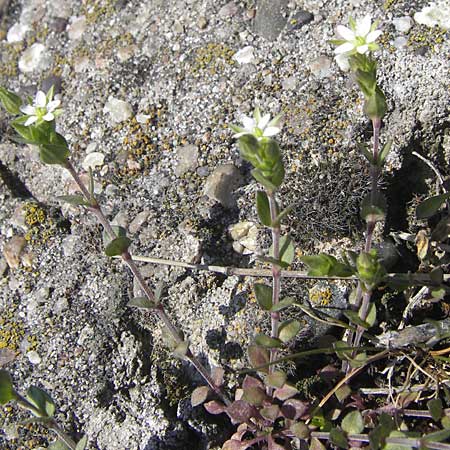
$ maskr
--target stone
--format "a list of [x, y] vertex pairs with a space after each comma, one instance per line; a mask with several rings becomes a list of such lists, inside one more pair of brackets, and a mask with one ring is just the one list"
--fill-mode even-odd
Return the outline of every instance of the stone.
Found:
[[81, 165], [82, 165], [82, 167], [85, 171], [89, 171], [89, 167], [90, 168], [94, 171], [97, 166], [102, 166], [104, 162], [105, 156], [103, 153], [97, 152], [93, 152], [89, 153], [85, 158]]
[[140, 113], [136, 115], [136, 121], [141, 124], [143, 124], [147, 123], [148, 120], [151, 119], [152, 116]]
[[0, 260], [0, 277], [3, 277], [7, 270], [8, 266], [7, 262], [6, 262], [5, 258], [1, 257]]
[[291, 91], [296, 89], [297, 85], [297, 80], [296, 76], [290, 76], [290, 77], [283, 79], [281, 83], [283, 90], [288, 91], [292, 90]]
[[254, 28], [256, 33], [262, 37], [270, 41], [275, 41], [286, 26], [288, 14], [288, 0], [261, 0], [258, 5], [258, 9], [254, 21]]
[[412, 25], [412, 19], [408, 16], [401, 16], [403, 17], [394, 18], [392, 22], [396, 30], [401, 33], [406, 33], [411, 29]]
[[35, 351], [29, 351], [26, 355], [31, 364], [36, 365], [40, 363], [41, 362], [41, 358], [37, 352]]
[[67, 27], [68, 22], [67, 19], [59, 17], [55, 17], [50, 21], [49, 26], [49, 28], [57, 33], [61, 33], [65, 31]]
[[44, 92], [48, 92], [53, 85], [54, 93], [55, 95], [61, 93], [62, 85], [62, 81], [61, 77], [55, 75], [51, 75], [42, 80], [41, 87], [41, 88]]
[[44, 45], [40, 43], [34, 43], [23, 53], [19, 60], [18, 66], [20, 71], [26, 73], [32, 72], [35, 70], [40, 69], [42, 70], [47, 65], [47, 61], [46, 49]]
[[11, 238], [5, 245], [3, 249], [3, 254], [8, 265], [12, 269], [18, 269], [20, 262], [20, 257], [27, 243], [24, 237], [16, 235]]
[[414, 14], [414, 19], [417, 23], [425, 25], [431, 27], [438, 26], [446, 30], [450, 30], [450, 6], [447, 1], [442, 0], [436, 3], [431, 3], [420, 11]]
[[236, 5], [234, 1], [230, 1], [221, 8], [218, 13], [219, 17], [225, 18], [230, 17], [232, 17], [237, 14], [238, 10], [238, 6]]
[[21, 42], [24, 38], [26, 34], [30, 29], [29, 25], [22, 24], [19, 22], [15, 24], [8, 30], [7, 34], [6, 39], [8, 43], [12, 43]]
[[301, 10], [298, 12], [292, 17], [291, 18], [288, 23], [288, 30], [292, 31], [293, 30], [297, 30], [301, 28], [305, 25], [313, 21], [314, 19], [314, 15], [308, 11], [304, 10]]
[[208, 24], [208, 23], [207, 19], [203, 16], [200, 16], [197, 21], [197, 24], [198, 28], [202, 30], [206, 28]]
[[309, 63], [309, 68], [314, 76], [319, 79], [325, 78], [331, 74], [331, 70], [332, 60], [326, 56], [322, 55], [315, 59]]
[[149, 216], [151, 211], [149, 210], [144, 210], [137, 214], [134, 219], [133, 219], [129, 225], [129, 229], [128, 227], [130, 233], [133, 234], [139, 231], [139, 230], [142, 226], [147, 220]]
[[233, 240], [233, 249], [237, 252], [246, 255], [255, 253], [258, 247], [257, 239], [258, 235], [258, 228], [256, 223], [249, 221], [244, 221], [231, 225], [228, 230]]
[[233, 164], [226, 164], [219, 166], [210, 174], [206, 180], [204, 190], [205, 195], [211, 199], [221, 203], [224, 207], [229, 208], [233, 207], [236, 203], [233, 194], [234, 190], [242, 184], [242, 178], [240, 172]]
[[131, 105], [127, 102], [110, 96], [107, 102], [104, 107], [103, 112], [105, 113], [109, 113], [113, 124], [117, 124], [124, 121], [128, 119], [133, 115], [133, 111]]
[[398, 36], [400, 37], [395, 38], [392, 44], [395, 48], [400, 49], [406, 47], [408, 43], [408, 39], [407, 38], [403, 36]]
[[71, 257], [75, 255], [76, 253], [76, 249], [77, 245], [80, 241], [80, 237], [76, 235], [69, 235], [64, 238], [61, 245], [63, 252], [64, 256], [67, 257]]
[[238, 51], [233, 55], [233, 59], [240, 64], [244, 64], [253, 63], [255, 62], [254, 49], [255, 48], [251, 46], [247, 46]]
[[85, 16], [81, 16], [79, 17], [73, 17], [71, 18], [71, 22], [68, 26], [67, 28], [68, 36], [70, 40], [77, 40], [81, 38], [86, 28], [86, 18]]
[[177, 148], [177, 163], [174, 170], [176, 175], [179, 177], [186, 173], [186, 172], [195, 170], [198, 166], [198, 158], [199, 154], [197, 146], [190, 144]]
[[120, 62], [124, 62], [128, 60], [132, 57], [133, 57], [136, 52], [137, 49], [135, 45], [128, 45], [130, 46], [125, 46], [118, 49], [116, 53], [117, 58]]

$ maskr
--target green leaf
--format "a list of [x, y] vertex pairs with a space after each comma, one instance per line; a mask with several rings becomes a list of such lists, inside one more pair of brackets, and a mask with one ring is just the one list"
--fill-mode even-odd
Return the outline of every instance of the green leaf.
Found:
[[85, 450], [87, 446], [88, 440], [87, 435], [86, 435], [82, 437], [78, 442], [75, 450]]
[[128, 250], [128, 249], [131, 244], [131, 240], [124, 236], [120, 236], [122, 237], [118, 237], [113, 240], [106, 246], [105, 250], [105, 254], [110, 257], [120, 255]]
[[348, 448], [348, 444], [347, 439], [345, 435], [342, 430], [340, 430], [337, 428], [332, 428], [329, 433], [330, 441], [334, 444], [340, 448], [346, 449]]
[[[405, 444], [399, 444], [387, 443], [383, 448], [383, 450], [413, 450], [414, 448], [415, 447]], [[391, 431], [388, 437], [396, 438], [395, 437], [401, 438], [405, 438], [409, 437], [407, 433], [399, 431], [394, 430], [392, 431]]]
[[446, 429], [450, 430], [450, 417], [448, 416], [443, 416], [441, 420], [441, 425]]
[[287, 377], [285, 373], [281, 371], [277, 370], [268, 375], [265, 380], [265, 384], [271, 387], [277, 388], [281, 388], [286, 382]]
[[179, 343], [178, 343], [173, 351], [174, 356], [183, 359], [185, 358], [189, 350], [189, 342], [187, 341], [183, 341]]
[[384, 163], [391, 149], [393, 142], [393, 140], [392, 139], [388, 139], [384, 146], [379, 154], [378, 161], [378, 166], [381, 168]]
[[441, 430], [425, 435], [422, 439], [426, 442], [442, 442], [446, 440], [450, 437], [450, 429], [443, 429], [445, 430]]
[[282, 342], [278, 339], [270, 337], [261, 333], [255, 336], [255, 343], [258, 345], [268, 348], [278, 348], [282, 346]]
[[256, 198], [256, 203], [258, 216], [262, 224], [268, 227], [272, 225], [269, 201], [266, 193], [262, 191], [257, 191]]
[[[270, 360], [269, 353], [266, 348], [260, 346], [252, 345], [247, 350], [250, 363], [253, 368], [259, 367], [268, 364]], [[263, 368], [259, 370], [264, 373], [268, 373], [268, 368]]]
[[379, 450], [384, 444], [386, 439], [390, 433], [395, 427], [394, 421], [392, 417], [385, 413], [382, 413], [379, 418], [379, 423], [369, 434], [369, 440], [371, 449], [375, 450]]
[[362, 433], [365, 427], [364, 422], [362, 415], [359, 411], [355, 410], [347, 414], [343, 419], [341, 425], [342, 429], [349, 434], [358, 434]]
[[61, 440], [57, 440], [49, 445], [47, 448], [49, 449], [47, 450], [70, 450], [70, 448]]
[[146, 297], [137, 297], [132, 299], [127, 303], [128, 308], [129, 307], [135, 307], [143, 309], [154, 309], [158, 306]]
[[257, 181], [264, 186], [267, 190], [271, 192], [275, 192], [277, 188], [278, 187], [274, 184], [272, 182], [269, 178], [265, 177], [259, 169], [254, 169], [250, 172], [255, 179]]
[[373, 302], [369, 304], [368, 311], [365, 321], [369, 326], [370, 327], [374, 326], [374, 325], [376, 322], [377, 314], [375, 302], [374, 304]]
[[255, 283], [254, 288], [255, 294], [257, 301], [261, 308], [267, 311], [270, 311], [272, 307], [272, 300], [273, 292], [272, 287], [263, 284]]
[[353, 269], [349, 266], [339, 261], [333, 256], [322, 253], [318, 255], [308, 255], [300, 257], [300, 260], [309, 267], [308, 275], [313, 276], [328, 276], [347, 277], [353, 275]]
[[12, 379], [9, 373], [5, 370], [0, 370], [0, 404], [3, 405], [16, 398], [16, 395], [13, 386]]
[[22, 99], [11, 91], [9, 91], [2, 87], [0, 87], [0, 101], [3, 106], [8, 113], [15, 115], [20, 114], [20, 108], [22, 104]]
[[368, 150], [368, 148], [365, 144], [357, 142], [357, 144], [356, 142], [358, 148], [362, 154], [367, 160], [370, 164], [373, 164], [373, 154], [372, 152]]
[[191, 395], [191, 405], [194, 407], [203, 404], [207, 399], [210, 393], [210, 388], [207, 386], [202, 386], [195, 388]]
[[348, 358], [350, 365], [352, 368], [356, 368], [364, 366], [367, 362], [368, 358], [366, 353], [365, 352], [361, 352], [356, 355], [355, 358]]
[[343, 311], [343, 314], [354, 324], [362, 327], [366, 329], [368, 329], [370, 326], [366, 321], [362, 320], [358, 312], [351, 310], [345, 310], [347, 311]]
[[301, 325], [299, 321], [291, 319], [284, 322], [280, 324], [279, 331], [279, 339], [284, 343], [285, 343], [292, 339], [297, 335], [301, 328]]
[[295, 298], [291, 297], [286, 297], [278, 302], [278, 303], [272, 306], [270, 310], [272, 312], [276, 312], [280, 311], [289, 307], [295, 303]]
[[58, 196], [57, 199], [63, 202], [68, 203], [75, 206], [90, 206], [89, 202], [86, 201], [83, 196], [79, 195], [61, 195], [63, 196]]
[[65, 165], [67, 162], [70, 154], [67, 142], [63, 136], [56, 132], [52, 132], [48, 135], [37, 127], [33, 128], [32, 127], [34, 141], [40, 145], [40, 158], [43, 163], [48, 164], [56, 164]]
[[437, 422], [438, 421], [442, 418], [444, 411], [443, 407], [442, 402], [440, 399], [436, 398], [432, 399], [427, 402], [427, 407], [431, 414], [433, 420]]
[[345, 384], [339, 388], [335, 393], [335, 395], [339, 403], [343, 403], [344, 400], [351, 395], [352, 391], [352, 390], [349, 385]]
[[375, 120], [383, 118], [387, 111], [387, 106], [386, 99], [384, 94], [378, 86], [376, 86], [375, 91], [369, 96], [366, 95], [364, 106], [364, 111], [371, 120]]
[[373, 199], [371, 194], [369, 194], [363, 199], [361, 207], [361, 217], [367, 222], [376, 222], [384, 220], [386, 214], [387, 206], [387, 202], [385, 197], [382, 193], [378, 192], [373, 196]]
[[333, 343], [333, 348], [334, 348], [339, 359], [343, 360], [347, 360], [351, 357], [352, 351], [352, 350], [346, 342], [342, 341], [337, 341]]
[[[47, 392], [35, 386], [31, 386], [28, 390], [26, 396], [27, 400], [37, 408], [41, 413], [37, 416], [44, 417], [53, 417], [56, 408], [53, 400]], [[31, 411], [33, 414], [37, 415], [35, 412]]]
[[303, 422], [295, 422], [290, 426], [290, 430], [294, 435], [296, 437], [302, 439], [308, 439], [310, 435], [310, 431], [308, 426]]
[[[295, 248], [292, 240], [289, 235], [285, 235], [280, 238], [279, 245], [279, 258], [282, 264], [282, 267], [287, 267], [293, 262], [295, 254]], [[273, 247], [273, 243], [269, 250], [270, 257], [274, 258]]]
[[440, 209], [442, 205], [450, 196], [450, 192], [447, 193], [431, 197], [427, 199], [418, 205], [416, 209], [416, 219], [423, 219], [428, 218], [432, 216]]

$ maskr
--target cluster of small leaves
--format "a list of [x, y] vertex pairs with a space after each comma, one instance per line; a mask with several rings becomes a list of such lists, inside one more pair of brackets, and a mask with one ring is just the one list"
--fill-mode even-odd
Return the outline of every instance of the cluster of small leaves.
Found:
[[[5, 370], [0, 370], [0, 405], [5, 405], [10, 402], [15, 402], [21, 407], [29, 411], [34, 417], [26, 422], [38, 422], [47, 426], [51, 429], [55, 429], [56, 425], [54, 417], [56, 410], [56, 406], [53, 400], [47, 392], [42, 389], [35, 386], [30, 386], [24, 398], [17, 392], [15, 391], [12, 379], [9, 373]], [[62, 450], [73, 450], [60, 438], [48, 448]], [[87, 443], [87, 436], [85, 436], [72, 448], [75, 450], [85, 450]]]

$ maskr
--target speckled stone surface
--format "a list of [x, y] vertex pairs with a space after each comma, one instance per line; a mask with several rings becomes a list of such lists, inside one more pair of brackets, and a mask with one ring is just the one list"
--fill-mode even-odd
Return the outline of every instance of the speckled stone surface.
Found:
[[[154, 0], [147, 1], [95, 0], [4, 0], [0, 2], [0, 84], [24, 95], [33, 95], [37, 89], [55, 83], [64, 110], [57, 127], [70, 143], [74, 164], [79, 168], [94, 166], [95, 189], [108, 216], [131, 229], [132, 253], [190, 262], [247, 267], [255, 266], [254, 258], [234, 251], [229, 226], [246, 221], [257, 222], [254, 199], [257, 186], [251, 177], [248, 164], [242, 161], [227, 126], [258, 105], [273, 115], [284, 112], [283, 132], [279, 135], [286, 168], [286, 184], [281, 193], [284, 204], [296, 204], [285, 226], [297, 243], [297, 253], [338, 250], [360, 244], [362, 230], [357, 208], [368, 187], [368, 173], [355, 142], [370, 140], [370, 126], [362, 112], [362, 100], [352, 79], [337, 68], [330, 43], [336, 25], [369, 13], [383, 30], [378, 53], [380, 82], [388, 98], [389, 111], [383, 124], [382, 139], [395, 138], [384, 181], [395, 218], [387, 224], [388, 231], [408, 231], [408, 202], [434, 185], [433, 176], [422, 162], [411, 156], [412, 149], [427, 156], [449, 176], [450, 33], [411, 21], [411, 29], [399, 28], [397, 18], [412, 17], [428, 2], [399, 0], [375, 2], [367, 0], [244, 1]], [[59, 204], [55, 197], [75, 189], [64, 169], [41, 165], [35, 149], [14, 143], [4, 111], [0, 111], [0, 246], [3, 251], [16, 237], [24, 237], [29, 244], [17, 254], [17, 266], [8, 267], [0, 255], [0, 362], [12, 373], [20, 391], [35, 383], [51, 392], [58, 405], [58, 421], [77, 438], [87, 432], [90, 450], [152, 450], [217, 448], [223, 440], [223, 422], [186, 407], [186, 398], [201, 379], [185, 364], [175, 360], [166, 352], [163, 334], [151, 315], [125, 307], [135, 288], [130, 274], [120, 262], [107, 259], [102, 253], [101, 230], [92, 216], [74, 207]], [[142, 263], [146, 278], [153, 287], [161, 280], [169, 286], [164, 301], [170, 315], [190, 338], [195, 351], [210, 365], [222, 364], [237, 369], [246, 365], [244, 351], [256, 329], [267, 329], [266, 315], [257, 308], [250, 288], [253, 280]], [[13, 428], [23, 413], [0, 409], [0, 448], [10, 449], [46, 447], [47, 440], [41, 429]], [[234, 165], [226, 182], [234, 191], [208, 195], [227, 186], [206, 187], [219, 167]], [[284, 284], [284, 293], [307, 301], [309, 288], [291, 280]], [[254, 48], [249, 63], [239, 63], [233, 56], [248, 45]], [[263, 230], [258, 237], [261, 247], [269, 242]], [[341, 302], [344, 288], [335, 289]]]

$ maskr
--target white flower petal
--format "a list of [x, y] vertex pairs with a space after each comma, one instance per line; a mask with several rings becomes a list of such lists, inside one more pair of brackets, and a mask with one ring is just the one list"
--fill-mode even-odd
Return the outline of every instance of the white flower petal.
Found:
[[358, 21], [357, 20], [356, 34], [357, 36], [364, 37], [370, 33], [371, 27], [371, 19], [370, 15], [366, 15], [365, 17]]
[[256, 124], [259, 129], [264, 130], [267, 125], [270, 121], [270, 115], [268, 114], [264, 114], [266, 115], [262, 116], [258, 123]]
[[54, 120], [54, 114], [51, 112], [49, 112], [43, 116], [43, 118], [44, 120], [49, 122]]
[[336, 62], [341, 70], [347, 72], [350, 68], [349, 60], [347, 55], [343, 53], [344, 54], [340, 54], [335, 57]]
[[21, 112], [27, 115], [31, 115], [35, 114], [35, 107], [32, 107], [34, 106], [27, 104], [29, 105], [22, 106], [20, 109]]
[[267, 127], [264, 131], [263, 136], [268, 137], [273, 136], [280, 132], [281, 130], [280, 128], [276, 127]]
[[342, 25], [338, 25], [336, 29], [336, 34], [343, 39], [345, 39], [347, 41], [351, 41], [355, 39], [355, 33], [349, 28]]
[[26, 126], [28, 126], [32, 124], [38, 120], [37, 116], [30, 116], [24, 124]]
[[371, 43], [375, 41], [382, 33], [382, 31], [380, 30], [374, 30], [367, 35], [366, 40], [367, 43]]
[[363, 54], [364, 54], [369, 50], [369, 46], [366, 44], [364, 45], [358, 46], [356, 49], [358, 53]]
[[38, 91], [35, 98], [34, 102], [35, 106], [40, 107], [45, 107], [47, 103], [47, 101], [45, 93], [42, 91]]
[[251, 131], [255, 128], [256, 124], [256, 122], [253, 118], [243, 115], [245, 116], [242, 116], [241, 120], [246, 130]]
[[347, 42], [343, 44], [342, 44], [339, 46], [334, 50], [335, 54], [340, 54], [347, 53], [353, 50], [354, 50], [355, 46], [353, 43]]
[[50, 112], [54, 111], [60, 104], [61, 103], [60, 100], [53, 100], [49, 102], [47, 106], [47, 110]]

